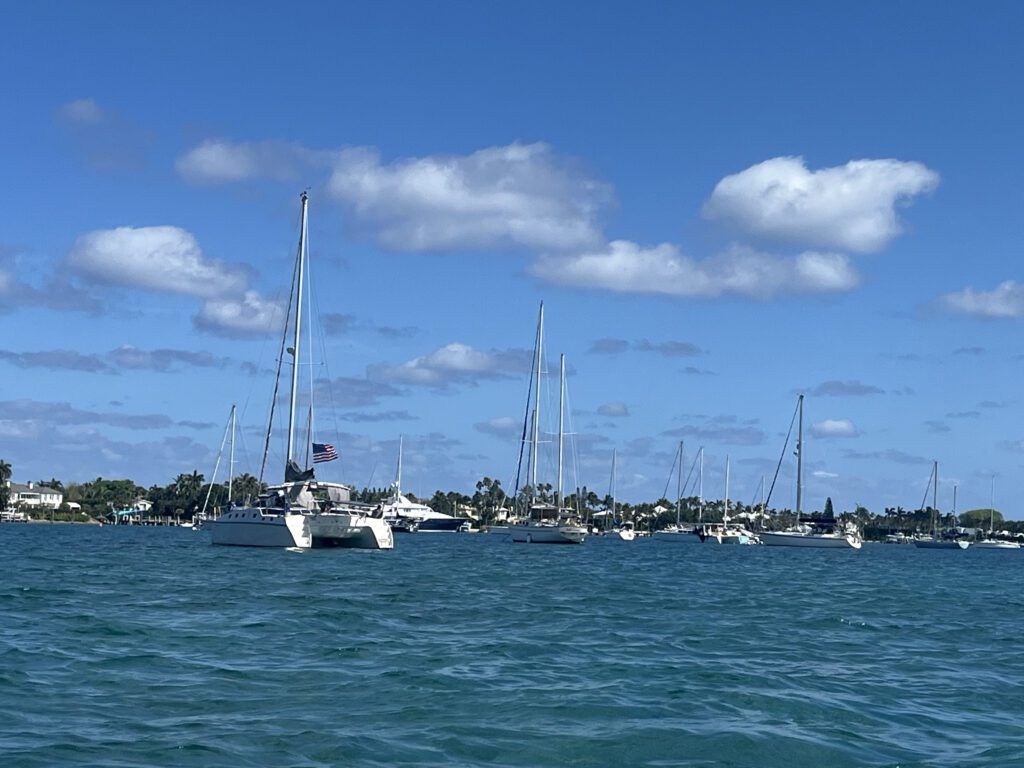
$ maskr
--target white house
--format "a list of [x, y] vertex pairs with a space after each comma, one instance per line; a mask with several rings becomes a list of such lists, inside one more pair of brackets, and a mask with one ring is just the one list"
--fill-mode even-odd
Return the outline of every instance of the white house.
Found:
[[7, 485], [10, 490], [9, 499], [9, 506], [14, 507], [19, 505], [27, 507], [38, 507], [56, 510], [60, 507], [63, 501], [63, 492], [43, 486], [37, 486], [30, 480], [27, 485], [7, 481]]

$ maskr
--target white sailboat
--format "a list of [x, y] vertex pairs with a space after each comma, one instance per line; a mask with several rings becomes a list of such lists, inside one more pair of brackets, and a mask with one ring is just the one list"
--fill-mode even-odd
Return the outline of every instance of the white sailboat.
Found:
[[725, 493], [722, 523], [711, 523], [698, 527], [698, 535], [704, 543], [723, 544], [751, 544], [755, 541], [752, 533], [736, 525], [730, 525], [729, 508], [730, 457], [726, 455], [725, 482]]
[[616, 467], [617, 451], [613, 447], [611, 478], [611, 496], [612, 500], [611, 513], [611, 517], [614, 527], [612, 531], [613, 536], [618, 540], [625, 541], [634, 541], [636, 537], [636, 533], [635, 524], [631, 521], [621, 521], [616, 524], [617, 516], [617, 504]]
[[[684, 442], [680, 441], [677, 453], [678, 472], [677, 485], [676, 522], [656, 532], [652, 536], [655, 540], [677, 543], [701, 543], [698, 526], [683, 526], [681, 522], [681, 505], [684, 488], [682, 473], [684, 450]], [[698, 479], [698, 523], [702, 522], [703, 504], [703, 457], [704, 449], [702, 445], [699, 449], [694, 461], [699, 464]], [[690, 471], [692, 474], [693, 466]]]
[[767, 546], [860, 549], [862, 545], [862, 539], [856, 531], [848, 530], [836, 531], [835, 524], [828, 521], [801, 518], [803, 442], [803, 408], [804, 394], [799, 394], [798, 399], [799, 424], [796, 455], [797, 459], [796, 509], [797, 525], [789, 529], [781, 531], [761, 531], [758, 536], [761, 542]]
[[[937, 506], [938, 462], [934, 461], [931, 475], [929, 479], [929, 484], [932, 490], [933, 499], [932, 508], [932, 527], [931, 534], [928, 538], [923, 537], [914, 539], [914, 544], [916, 548], [931, 549], [964, 550], [969, 546], [969, 541], [939, 536], [937, 528], [938, 513]], [[954, 485], [954, 496], [953, 509], [955, 515], [956, 501], [956, 489]], [[927, 496], [927, 488], [924, 495]]]
[[987, 537], [979, 541], [974, 542], [973, 547], [979, 549], [996, 549], [1009, 550], [1020, 549], [1021, 545], [1018, 542], [994, 538], [994, 487], [995, 477], [993, 476], [991, 482], [990, 511], [990, 529]]
[[[350, 501], [351, 489], [342, 484], [316, 481], [313, 469], [301, 470], [295, 462], [296, 406], [301, 343], [303, 294], [308, 246], [308, 196], [304, 191], [301, 196], [302, 212], [296, 266], [294, 292], [291, 298], [295, 307], [293, 346], [286, 351], [292, 356], [292, 367], [286, 463], [284, 483], [270, 488], [253, 506], [230, 508], [211, 524], [212, 543], [219, 545], [306, 548], [314, 546], [332, 546], [375, 549], [393, 549], [393, 536], [379, 510], [361, 508]], [[310, 411], [310, 427], [308, 437], [312, 442], [312, 411]], [[266, 436], [269, 441], [272, 420]], [[284, 337], [282, 343], [282, 363], [284, 350]]]
[[582, 544], [586, 537], [587, 531], [580, 520], [563, 507], [562, 481], [564, 425], [565, 363], [563, 354], [560, 359], [559, 423], [558, 448], [557, 492], [554, 505], [537, 501], [539, 431], [543, 334], [544, 308], [541, 301], [535, 348], [532, 434], [531, 439], [530, 468], [532, 498], [528, 519], [510, 525], [510, 539], [515, 543]]
[[225, 431], [215, 465], [214, 472], [209, 485], [202, 509], [193, 516], [192, 529], [196, 531], [207, 529], [217, 517], [219, 510], [211, 512], [209, 506], [213, 489], [217, 478], [226, 440], [230, 433], [230, 447], [229, 470], [226, 507], [230, 508], [232, 503], [235, 447], [236, 405], [232, 404]]

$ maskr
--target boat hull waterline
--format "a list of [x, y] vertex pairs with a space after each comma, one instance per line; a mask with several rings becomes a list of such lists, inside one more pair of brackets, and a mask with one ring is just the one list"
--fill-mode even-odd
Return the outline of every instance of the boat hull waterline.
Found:
[[307, 515], [298, 514], [267, 514], [257, 509], [243, 509], [222, 514], [218, 519], [209, 524], [213, 544], [233, 546], [264, 547], [281, 547], [310, 548], [313, 542]]
[[585, 528], [578, 526], [564, 525], [558, 526], [554, 525], [544, 526], [523, 525], [513, 527], [509, 533], [513, 543], [542, 544], [583, 544], [587, 533]]
[[769, 546], [778, 546], [824, 548], [859, 549], [863, 546], [860, 540], [850, 535], [834, 534], [819, 534], [783, 531], [775, 532], [760, 532], [758, 536], [762, 544]]

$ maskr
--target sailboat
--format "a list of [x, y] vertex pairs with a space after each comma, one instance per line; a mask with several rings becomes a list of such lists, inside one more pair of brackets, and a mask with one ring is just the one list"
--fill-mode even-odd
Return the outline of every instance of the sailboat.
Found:
[[202, 509], [193, 516], [192, 530], [198, 531], [209, 527], [212, 522], [217, 518], [217, 514], [208, 511], [213, 488], [215, 484], [223, 456], [225, 442], [230, 434], [229, 472], [226, 503], [229, 508], [232, 503], [235, 449], [236, 405], [232, 404], [228, 421], [214, 468], [214, 472], [209, 485]]
[[[351, 502], [351, 489], [343, 484], [317, 481], [313, 469], [301, 469], [296, 462], [296, 408], [301, 342], [303, 296], [308, 245], [308, 196], [304, 191], [301, 196], [301, 219], [299, 243], [296, 258], [294, 292], [290, 298], [295, 307], [293, 346], [286, 351], [292, 356], [292, 370], [284, 483], [272, 486], [251, 506], [231, 507], [210, 524], [213, 544], [220, 545], [307, 548], [314, 546], [393, 549], [393, 536], [380, 511], [359, 507]], [[312, 409], [310, 409], [309, 443], [312, 444]], [[281, 346], [283, 354], [288, 329], [286, 324]], [[272, 427], [272, 416], [267, 431], [268, 445]]]
[[[938, 517], [937, 502], [938, 470], [938, 461], [934, 461], [932, 472], [928, 482], [933, 494], [932, 513], [932, 530], [929, 538], [914, 538], [914, 545], [919, 548], [961, 550], [965, 549], [970, 545], [968, 541], [938, 535], [937, 526]], [[954, 487], [954, 499], [953, 506], [955, 515], [956, 500], [956, 487]], [[927, 488], [924, 495], [927, 496]]]
[[540, 306], [535, 348], [533, 387], [533, 403], [530, 458], [531, 500], [528, 518], [510, 526], [510, 537], [514, 543], [583, 544], [587, 531], [579, 518], [563, 507], [562, 483], [563, 479], [564, 402], [565, 388], [565, 360], [563, 354], [560, 359], [559, 418], [557, 489], [554, 505], [545, 503], [537, 499], [541, 379], [543, 340], [544, 306], [542, 301]]
[[[678, 543], [701, 543], [698, 527], [690, 526], [683, 526], [681, 522], [681, 506], [684, 489], [682, 474], [684, 451], [684, 444], [681, 440], [678, 448], [676, 461], [678, 465], [677, 486], [676, 521], [665, 528], [653, 533], [652, 537], [657, 540]], [[703, 501], [703, 456], [704, 450], [703, 445], [699, 450], [694, 460], [699, 466], [698, 496], [699, 502], [698, 520], [702, 523]], [[692, 474], [693, 466], [690, 471]]]
[[436, 511], [427, 505], [411, 500], [401, 492], [404, 437], [400, 435], [399, 451], [395, 481], [393, 485], [394, 493], [384, 502], [383, 509], [384, 517], [394, 531], [413, 532], [456, 532], [472, 522], [469, 518], [459, 517]]
[[730, 525], [729, 504], [730, 458], [727, 454], [726, 458], [725, 481], [725, 493], [722, 524], [716, 523], [706, 524], [698, 528], [698, 535], [702, 542], [718, 544], [750, 544], [755, 543], [755, 538], [749, 531], [736, 525]]
[[796, 496], [796, 509], [797, 525], [789, 529], [781, 531], [763, 531], [759, 533], [760, 542], [769, 546], [782, 546], [826, 548], [844, 548], [861, 549], [862, 539], [857, 531], [849, 530], [835, 531], [836, 521], [801, 518], [803, 445], [803, 410], [804, 394], [799, 394], [797, 408], [799, 416], [798, 437], [796, 449], [797, 463]]
[[993, 475], [991, 483], [990, 512], [990, 527], [987, 538], [974, 542], [973, 547], [980, 549], [1001, 549], [1008, 550], [1022, 548], [1018, 542], [993, 538], [994, 534], [994, 487], [995, 477]]
[[611, 515], [611, 519], [614, 526], [612, 533], [618, 540], [625, 541], [634, 541], [636, 537], [635, 525], [633, 521], [621, 521], [616, 524], [617, 516], [617, 503], [616, 496], [617, 492], [616, 481], [616, 464], [617, 452], [613, 447], [611, 478], [610, 485], [612, 503], [610, 511]]

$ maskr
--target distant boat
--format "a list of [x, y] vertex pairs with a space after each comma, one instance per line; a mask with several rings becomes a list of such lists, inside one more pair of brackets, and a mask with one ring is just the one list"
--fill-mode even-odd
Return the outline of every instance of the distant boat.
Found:
[[1021, 545], [1018, 542], [994, 538], [994, 486], [995, 478], [993, 475], [991, 483], [990, 512], [990, 527], [988, 536], [984, 539], [974, 542], [973, 547], [980, 549], [991, 549], [1014, 550], [1020, 549]]
[[[531, 499], [529, 518], [510, 526], [510, 537], [513, 543], [543, 544], [583, 544], [588, 531], [579, 518], [563, 507], [562, 478], [564, 427], [565, 363], [564, 354], [560, 359], [560, 379], [557, 488], [554, 505], [542, 501], [537, 498], [538, 480], [538, 457], [540, 420], [541, 371], [542, 367], [544, 307], [542, 301], [540, 305], [534, 358], [532, 427], [530, 459]], [[526, 409], [529, 415], [529, 401]]]
[[615, 523], [617, 519], [617, 505], [616, 494], [617, 490], [616, 481], [616, 460], [617, 452], [613, 447], [610, 487], [612, 501], [611, 512], [611, 517], [614, 527], [612, 531], [613, 535], [619, 540], [624, 541], [634, 541], [637, 535], [635, 525], [632, 521], [622, 521]]
[[[212, 544], [220, 545], [299, 548], [304, 549], [314, 546], [393, 549], [393, 534], [379, 511], [351, 504], [349, 487], [339, 484], [316, 481], [313, 468], [302, 470], [295, 461], [295, 433], [305, 271], [308, 248], [308, 196], [304, 191], [301, 196], [301, 225], [290, 306], [294, 306], [294, 344], [286, 351], [292, 358], [291, 384], [284, 484], [272, 487], [252, 506], [229, 508], [210, 524]], [[312, 407], [310, 409], [307, 455], [312, 442]], [[286, 326], [280, 350], [285, 353]], [[280, 376], [282, 359], [279, 364], [275, 395]], [[272, 427], [272, 417], [267, 432], [268, 445]]]
[[[970, 545], [968, 541], [938, 535], [937, 526], [938, 517], [937, 502], [938, 470], [938, 462], [934, 460], [932, 473], [929, 479], [929, 485], [932, 491], [933, 498], [932, 511], [932, 529], [930, 537], [913, 539], [916, 548], [933, 549], [964, 550]], [[955, 515], [956, 503], [956, 486], [954, 486], [953, 514]], [[924, 501], [922, 501], [922, 509], [924, 506]], [[924, 495], [927, 496], [927, 488]]]
[[436, 511], [427, 505], [412, 501], [401, 492], [404, 440], [401, 435], [393, 495], [383, 503], [383, 514], [394, 532], [457, 532], [466, 524], [472, 522], [467, 518], [461, 518]]
[[[681, 503], [685, 485], [682, 476], [682, 468], [684, 452], [684, 444], [681, 440], [678, 447], [676, 463], [678, 467], [677, 486], [676, 521], [665, 528], [654, 532], [651, 537], [657, 540], [675, 543], [702, 543], [696, 526], [684, 526], [681, 522]], [[698, 520], [702, 522], [703, 506], [703, 459], [704, 449], [702, 445], [693, 461], [699, 465], [698, 478]], [[691, 465], [691, 474], [694, 469]]]
[[797, 466], [796, 507], [797, 525], [787, 530], [779, 531], [763, 531], [758, 534], [761, 543], [770, 546], [859, 549], [862, 545], [862, 539], [856, 531], [844, 530], [836, 530], [837, 520], [801, 518], [803, 443], [803, 408], [804, 394], [799, 394], [797, 407], [798, 415]]
[[730, 525], [729, 510], [729, 495], [730, 461], [728, 455], [726, 459], [725, 482], [725, 494], [723, 512], [723, 521], [719, 523], [710, 523], [698, 527], [698, 536], [703, 543], [724, 544], [752, 544], [756, 542], [754, 535], [745, 529], [734, 524]]

